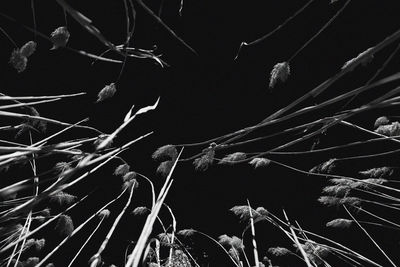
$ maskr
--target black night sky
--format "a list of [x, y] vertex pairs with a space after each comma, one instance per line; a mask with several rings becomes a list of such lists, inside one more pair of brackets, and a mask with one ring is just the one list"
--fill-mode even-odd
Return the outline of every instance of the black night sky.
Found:
[[[92, 60], [67, 49], [50, 50], [52, 43], [27, 29], [33, 27], [30, 1], [5, 1], [0, 2], [0, 25], [19, 46], [35, 38], [38, 44], [37, 51], [29, 59], [27, 70], [18, 74], [8, 62], [14, 46], [0, 33], [1, 93], [12, 96], [72, 94], [85, 91], [86, 95], [36, 107], [42, 116], [73, 123], [89, 116], [89, 124], [108, 134], [120, 125], [133, 103], [136, 109], [153, 104], [160, 95], [160, 104], [156, 110], [140, 116], [119, 135], [113, 144], [117, 146], [153, 130], [152, 135], [136, 144], [122, 155], [134, 170], [151, 178], [158, 192], [165, 180], [156, 173], [157, 165], [150, 156], [159, 147], [166, 144], [181, 144], [205, 141], [258, 123], [274, 112], [290, 103], [337, 73], [345, 62], [380, 42], [400, 28], [398, 1], [353, 0], [339, 16], [316, 38], [290, 62], [291, 72], [288, 81], [272, 89], [268, 88], [269, 74], [276, 63], [286, 61], [326, 23], [347, 1], [339, 0], [331, 4], [329, 0], [316, 0], [293, 20], [262, 42], [242, 49], [237, 60], [233, 60], [241, 42], [251, 42], [273, 30], [305, 4], [306, 0], [197, 1], [185, 0], [181, 17], [178, 12], [180, 0], [163, 1], [161, 19], [196, 51], [197, 56], [170, 35], [157, 21], [136, 4], [136, 26], [131, 45], [138, 48], [150, 49], [156, 45], [156, 52], [169, 66], [162, 68], [150, 59], [128, 59], [122, 74], [118, 80], [122, 65]], [[283, 218], [282, 208], [304, 228], [349, 244], [365, 253], [373, 252], [379, 262], [386, 262], [360, 231], [342, 232], [325, 228], [325, 223], [343, 213], [333, 208], [322, 207], [317, 200], [327, 179], [301, 174], [271, 163], [268, 168], [255, 170], [247, 164], [231, 166], [213, 165], [205, 172], [196, 172], [190, 160], [178, 164], [173, 176], [174, 182], [166, 200], [176, 216], [178, 229], [193, 228], [205, 232], [214, 237], [224, 234], [240, 236], [244, 225], [228, 210], [235, 205], [245, 205], [247, 198], [254, 207], [262, 206]], [[107, 39], [115, 44], [123, 44], [126, 36], [126, 25], [123, 1], [88, 1], [68, 0], [71, 6], [89, 18]], [[103, 256], [108, 265], [123, 266], [124, 249], [140, 232], [144, 219], [129, 214], [135, 207], [150, 205], [148, 184], [139, 180], [140, 184], [129, 209]], [[112, 174], [116, 161], [69, 191], [79, 195], [98, 187], [89, 201], [72, 212], [72, 217], [80, 220], [117, 194], [120, 184]], [[302, 104], [298, 108], [316, 104], [339, 94], [361, 86], [371, 77], [398, 45], [398, 41], [380, 51], [367, 67], [359, 67], [335, 83], [323, 94]], [[329, 158], [366, 154], [391, 148], [388, 142], [379, 146], [328, 153], [297, 155], [274, 155], [273, 159], [306, 171]], [[63, 9], [54, 1], [35, 1], [37, 31], [47, 36], [56, 28], [65, 25]], [[71, 17], [67, 15], [67, 26], [71, 35], [67, 46], [99, 55], [107, 48]], [[371, 137], [358, 131], [333, 127], [324, 135], [318, 136], [320, 148]], [[268, 247], [289, 244], [284, 235], [270, 225], [261, 223], [257, 226], [260, 255], [264, 255]], [[339, 172], [350, 174], [375, 166], [397, 164], [394, 155], [385, 158], [351, 161], [339, 166]], [[216, 156], [220, 158], [226, 153], [263, 151], [293, 139], [294, 134], [275, 137], [249, 145], [233, 148]], [[207, 253], [210, 266], [230, 266], [228, 260], [211, 244], [199, 238], [194, 247]], [[321, 117], [318, 112], [260, 130], [250, 136], [255, 137], [276, 133], [300, 123]], [[85, 266], [88, 257], [94, 254], [114, 220], [109, 220], [78, 260], [75, 266]], [[63, 266], [64, 261], [68, 262], [84, 238], [79, 236], [53, 257], [54, 266]], [[377, 116], [386, 114], [389, 110], [373, 110], [353, 117], [352, 121], [370, 130]], [[374, 233], [389, 252], [399, 251], [399, 237], [383, 230]], [[105, 85], [116, 82], [117, 90], [116, 96], [96, 104], [97, 94]], [[400, 57], [398, 53], [377, 79], [397, 73]], [[290, 147], [287, 151], [309, 150], [316, 138]], [[209, 145], [184, 148], [183, 158], [191, 157]], [[112, 216], [116, 216], [127, 200], [123, 198], [111, 208]], [[74, 131], [67, 138], [97, 135], [92, 132]], [[374, 97], [373, 93], [354, 100], [352, 108]], [[161, 2], [157, 1], [143, 1], [157, 14]], [[58, 159], [52, 159], [37, 167], [43, 171], [54, 165]], [[323, 110], [325, 116], [340, 111], [341, 104]], [[49, 125], [48, 133], [56, 131], [59, 127]], [[168, 221], [168, 213], [162, 211], [160, 215]], [[107, 53], [110, 58], [121, 58], [112, 53]], [[245, 242], [246, 247], [251, 248], [249, 237]], [[391, 253], [396, 261], [400, 260], [398, 254]], [[18, 141], [27, 143], [28, 139], [23, 138]], [[276, 265], [287, 266], [277, 260]], [[395, 107], [390, 114], [397, 115]], [[294, 259], [292, 266], [300, 263]], [[38, 134], [35, 138], [44, 138]]]

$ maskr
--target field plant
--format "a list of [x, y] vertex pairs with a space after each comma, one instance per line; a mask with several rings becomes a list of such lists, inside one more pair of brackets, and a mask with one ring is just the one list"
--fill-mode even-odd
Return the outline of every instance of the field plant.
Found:
[[[260, 267], [293, 266], [400, 266], [400, 227], [399, 166], [400, 120], [398, 116], [400, 73], [393, 63], [398, 57], [400, 46], [400, 28], [368, 47], [362, 47], [322, 82], [312, 82], [302, 95], [288, 98], [278, 110], [261, 116], [260, 121], [218, 136], [212, 127], [207, 128], [207, 136], [217, 136], [196, 141], [190, 136], [178, 143], [175, 139], [161, 138], [161, 145], [152, 153], [151, 140], [156, 133], [141, 125], [158, 113], [163, 102], [171, 103], [160, 94], [143, 104], [137, 104], [133, 98], [118, 120], [111, 116], [120, 109], [117, 97], [130, 98], [129, 89], [123, 82], [132, 64], [137, 67], [150, 65], [163, 72], [174, 65], [168, 60], [175, 55], [164, 55], [161, 48], [136, 40], [136, 30], [149, 32], [156, 28], [190, 57], [201, 58], [201, 54], [165, 21], [163, 13], [168, 1], [121, 0], [119, 15], [124, 20], [122, 41], [115, 45], [75, 1], [54, 0], [50, 6], [61, 23], [47, 34], [40, 29], [44, 14], [37, 11], [44, 4], [32, 0], [23, 2], [31, 17], [29, 23], [1, 10], [0, 41], [9, 58], [0, 64], [18, 78], [40, 67], [39, 57], [50, 57], [66, 53], [107, 70], [109, 80], [94, 92], [74, 88], [62, 94], [49, 94], [38, 89], [33, 92], [14, 94], [3, 87], [0, 93], [0, 172], [0, 266], [127, 266], [171, 267], [212, 266]], [[180, 180], [174, 177], [180, 169], [191, 169], [184, 175], [205, 174], [220, 169], [243, 169], [247, 166], [254, 172], [267, 172], [275, 167], [285, 174], [313, 180], [318, 193], [313, 200], [329, 215], [313, 216], [315, 230], [281, 205], [279, 210], [271, 210], [267, 203], [254, 205], [251, 193], [240, 203], [228, 203], [241, 229], [238, 233], [227, 232], [215, 235], [200, 229], [183, 229], [184, 218], [194, 211], [187, 202], [187, 214], [175, 214], [173, 206], [186, 202], [177, 195], [168, 199], [169, 193]], [[324, 5], [332, 10], [331, 15], [290, 54], [278, 61], [268, 63], [271, 67], [264, 75], [264, 90], [274, 97], [275, 90], [281, 90], [296, 77], [300, 55], [309, 53], [310, 46], [339, 21], [348, 8], [355, 5], [362, 9], [362, 3], [349, 0], [324, 0]], [[234, 65], [259, 45], [268, 41], [297, 21], [318, 1], [303, 1], [292, 14], [276, 24], [272, 30], [251, 41], [240, 40], [230, 60]], [[88, 50], [80, 40], [72, 42], [75, 32], [100, 45], [100, 49]], [[174, 11], [177, 17], [183, 16], [190, 2], [175, 1]], [[87, 109], [102, 110], [100, 118], [85, 118]], [[215, 263], [205, 252], [211, 249], [219, 256]], [[73, 111], [89, 98], [90, 106]], [[143, 26], [147, 19], [154, 23], [154, 28]], [[208, 220], [217, 222], [219, 218], [203, 215]], [[237, 109], [223, 102], [225, 109]], [[68, 69], [63, 77], [68, 81]], [[229, 191], [228, 186], [220, 192]]]

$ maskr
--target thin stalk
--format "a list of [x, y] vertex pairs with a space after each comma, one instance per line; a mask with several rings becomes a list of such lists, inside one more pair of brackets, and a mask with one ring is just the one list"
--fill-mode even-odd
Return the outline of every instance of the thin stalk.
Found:
[[385, 257], [391, 264], [392, 266], [397, 267], [394, 263], [382, 249], [371, 236], [361, 225], [350, 212], [346, 207], [344, 204], [343, 207], [349, 215], [356, 223], [360, 228], [372, 242]]
[[75, 255], [73, 259], [72, 259], [67, 267], [73, 266], [72, 265], [73, 263], [79, 255], [84, 248], [101, 225], [105, 218], [103, 215], [100, 221], [96, 227], [83, 244]]
[[125, 213], [131, 202], [134, 190], [136, 185], [136, 181], [134, 181], [132, 185], [130, 187], [130, 193], [127, 201], [126, 204], [120, 213], [115, 220], [114, 223], [109, 231], [107, 235], [96, 254], [91, 258], [90, 262], [90, 266], [93, 267], [98, 266], [99, 262], [101, 258], [101, 254], [105, 249], [116, 228], [122, 217]]

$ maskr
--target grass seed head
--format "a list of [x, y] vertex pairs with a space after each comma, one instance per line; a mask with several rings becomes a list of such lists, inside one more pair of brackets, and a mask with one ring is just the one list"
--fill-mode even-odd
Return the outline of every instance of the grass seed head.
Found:
[[60, 174], [71, 168], [70, 163], [66, 162], [58, 162], [58, 164], [57, 162], [53, 168], [56, 173]]
[[71, 217], [63, 214], [58, 219], [55, 229], [61, 236], [65, 237], [71, 235], [74, 230], [74, 225]]
[[380, 116], [382, 117], [378, 117], [375, 122], [374, 125], [374, 129], [376, 129], [380, 127], [381, 126], [390, 124], [390, 120], [385, 116]]
[[[365, 56], [368, 53], [372, 50], [372, 47], [362, 52], [356, 57], [346, 62], [345, 63], [341, 68], [342, 70], [348, 67], [350, 67], [352, 71], [355, 67], [356, 66], [354, 64], [359, 61], [362, 66], [365, 66], [370, 63], [373, 59], [373, 55]], [[352, 66], [353, 64], [354, 66]]]
[[396, 136], [400, 135], [400, 123], [396, 121], [386, 125], [380, 125], [376, 130], [375, 128], [375, 132], [386, 136]]
[[338, 218], [333, 220], [332, 220], [326, 223], [327, 228], [328, 227], [341, 228], [348, 228], [352, 225], [353, 221], [348, 219]]
[[29, 257], [28, 259], [23, 262], [23, 266], [26, 267], [32, 267], [36, 266], [39, 262], [39, 258], [37, 257]]
[[100, 219], [106, 218], [105, 219], [109, 217], [111, 212], [110, 211], [109, 209], [104, 209], [97, 215], [101, 218]]
[[122, 184], [122, 188], [123, 190], [127, 190], [131, 189], [132, 185], [134, 187], [133, 190], [139, 187], [139, 184], [136, 179], [133, 178], [133, 179], [128, 180], [124, 181], [123, 186]]
[[336, 160], [334, 157], [333, 159], [329, 159], [329, 160], [318, 165], [312, 168], [309, 172], [314, 173], [325, 174], [329, 174], [333, 173], [333, 172], [336, 167]]
[[270, 74], [270, 78], [269, 87], [273, 89], [278, 81], [285, 82], [288, 78], [290, 74], [290, 67], [288, 62], [280, 62], [282, 63], [277, 63], [273, 68]]
[[256, 214], [258, 214], [260, 216], [267, 216], [265, 217], [269, 216], [269, 212], [263, 207], [257, 207], [256, 210]]
[[331, 196], [320, 196], [318, 199], [319, 202], [324, 205], [330, 207], [336, 206], [340, 205], [340, 198]]
[[246, 159], [246, 153], [240, 152], [236, 152], [231, 154], [226, 155], [223, 159], [220, 160], [219, 164], [233, 165], [234, 164], [239, 161]]
[[280, 257], [278, 256], [284, 256], [292, 254], [292, 253], [289, 249], [282, 247], [271, 247], [268, 249], [268, 253], [274, 256]]
[[176, 157], [177, 159], [178, 153], [176, 147], [173, 145], [169, 144], [158, 148], [152, 155], [153, 160], [160, 161], [175, 161]]
[[194, 167], [195, 165], [195, 170], [198, 171], [206, 171], [213, 163], [215, 155], [215, 148], [205, 149], [205, 154], [198, 158], [196, 158], [193, 162]]
[[387, 181], [386, 179], [378, 178], [369, 178], [367, 179], [362, 180], [359, 182], [355, 183], [355, 184], [353, 188], [370, 189], [371, 189], [379, 185], [386, 183]]
[[252, 159], [249, 163], [251, 165], [256, 169], [260, 167], [265, 167], [269, 165], [271, 161], [269, 159], [265, 158], [256, 158]]
[[173, 251], [172, 257], [167, 259], [164, 266], [185, 267], [192, 267], [192, 265], [188, 257], [182, 250], [178, 249], [177, 249]]
[[106, 99], [113, 97], [117, 90], [116, 91], [116, 87], [115, 83], [110, 83], [110, 84], [105, 86], [98, 94], [98, 98], [96, 102], [97, 103], [104, 101]]
[[159, 174], [163, 177], [167, 177], [171, 170], [174, 164], [175, 163], [171, 160], [167, 161], [165, 161], [160, 163], [156, 171]]
[[184, 237], [188, 237], [194, 235], [196, 232], [196, 230], [192, 229], [185, 229], [178, 231], [177, 234], [180, 235]]
[[61, 191], [51, 196], [50, 197], [50, 202], [57, 203], [58, 205], [62, 207], [69, 206], [77, 201], [77, 197], [73, 195]]
[[52, 40], [53, 46], [51, 49], [51, 50], [58, 49], [58, 48], [66, 46], [70, 37], [70, 34], [67, 28], [68, 27], [63, 26], [61, 27], [59, 27], [52, 32], [50, 36], [50, 37], [51, 42]]
[[131, 171], [126, 173], [125, 174], [123, 177], [123, 181], [126, 182], [136, 178], [137, 175], [136, 172]]
[[136, 216], [137, 215], [144, 215], [150, 212], [150, 210], [146, 207], [142, 206], [140, 207], [136, 207], [132, 212], [132, 214]]
[[131, 167], [127, 164], [121, 164], [123, 165], [119, 165], [114, 171], [114, 175], [119, 176], [124, 176], [125, 174], [129, 172], [130, 168]]
[[365, 171], [361, 171], [359, 172], [362, 176], [370, 178], [382, 178], [391, 176], [393, 173], [394, 172], [392, 168], [388, 167], [381, 167], [379, 168], [373, 168]]
[[27, 57], [22, 54], [19, 49], [15, 49], [11, 54], [9, 61], [9, 62], [17, 71], [19, 73], [23, 72], [26, 69], [28, 61]]
[[36, 51], [37, 43], [33, 41], [29, 41], [21, 47], [20, 52], [23, 56], [28, 57], [30, 56]]
[[331, 186], [328, 186], [324, 187], [322, 191], [327, 194], [339, 197], [343, 197], [348, 195], [349, 194], [351, 189], [349, 186], [345, 185], [335, 185]]
[[[230, 209], [230, 211], [234, 213], [235, 215], [239, 217], [242, 222], [247, 222], [250, 218], [250, 211], [249, 206], [245, 205], [241, 205], [243, 206], [235, 206]], [[259, 213], [253, 209], [251, 210], [253, 217]]]

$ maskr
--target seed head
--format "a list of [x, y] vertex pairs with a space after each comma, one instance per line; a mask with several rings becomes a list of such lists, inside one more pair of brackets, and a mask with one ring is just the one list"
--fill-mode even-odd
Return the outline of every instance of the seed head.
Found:
[[67, 44], [70, 37], [70, 33], [69, 32], [65, 26], [61, 26], [63, 27], [59, 27], [52, 32], [50, 38], [53, 44], [53, 47], [50, 49], [52, 50], [60, 48], [58, 47], [63, 47]]
[[114, 175], [119, 176], [124, 176], [125, 174], [129, 172], [130, 168], [131, 167], [127, 164], [121, 164], [123, 165], [119, 165], [114, 171]]
[[263, 207], [257, 207], [256, 209], [256, 213], [258, 216], [262, 216], [266, 217], [264, 216], [269, 216], [269, 212]]
[[353, 70], [355, 67], [355, 63], [359, 61], [362, 66], [365, 66], [373, 60], [373, 55], [365, 56], [370, 51], [372, 50], [372, 47], [366, 50], [358, 55], [358, 56], [348, 61], [342, 66], [342, 70], [348, 67], [352, 68], [349, 70]]
[[193, 162], [194, 167], [195, 165], [195, 170], [198, 171], [206, 171], [212, 164], [214, 160], [215, 154], [215, 149], [213, 148], [208, 148], [204, 150], [205, 152], [205, 154], [198, 158], [196, 158]]
[[326, 224], [327, 227], [342, 228], [349, 228], [353, 222], [353, 221], [348, 219], [338, 218], [339, 219], [335, 219], [328, 222]]
[[336, 159], [332, 158], [334, 159], [329, 159], [329, 160], [318, 165], [314, 167], [310, 170], [311, 173], [328, 174], [334, 173], [333, 172], [336, 167]]
[[144, 206], [140, 207], [136, 207], [133, 211], [132, 214], [136, 216], [137, 215], [146, 215], [144, 214], [149, 213], [149, 209], [147, 207], [143, 207]]
[[19, 73], [23, 72], [26, 69], [28, 60], [27, 57], [22, 54], [19, 49], [15, 49], [12, 53], [9, 62], [17, 71]]
[[68, 206], [76, 202], [77, 198], [76, 196], [61, 191], [51, 196], [50, 197], [50, 202], [57, 203], [60, 207]]
[[98, 215], [101, 219], [104, 218], [106, 219], [107, 218], [110, 216], [110, 210], [106, 209], [103, 209]]
[[[244, 205], [240, 206], [235, 206], [230, 209], [230, 211], [234, 213], [235, 215], [239, 217], [242, 222], [245, 222], [249, 220], [251, 216], [250, 215], [250, 210], [248, 205]], [[253, 216], [253, 217], [259, 213], [253, 209], [252, 208], [251, 213]]]
[[268, 253], [270, 253], [270, 254], [278, 257], [279, 256], [283, 256], [292, 254], [292, 253], [289, 249], [282, 247], [271, 247], [268, 249]]
[[178, 153], [176, 147], [170, 144], [169, 145], [165, 145], [161, 147], [158, 148], [152, 155], [153, 160], [160, 161], [175, 161], [176, 157], [177, 159]]
[[386, 136], [396, 136], [400, 135], [400, 123], [396, 121], [386, 125], [380, 125], [376, 130], [375, 128], [375, 132]]
[[123, 190], [127, 190], [131, 189], [132, 185], [134, 187], [133, 190], [137, 188], [138, 188], [139, 184], [136, 179], [133, 178], [133, 179], [128, 180], [123, 183], [122, 188]]
[[219, 163], [219, 164], [223, 164], [232, 165], [239, 161], [246, 159], [246, 153], [240, 152], [236, 152], [225, 156]]
[[125, 182], [135, 179], [137, 175], [136, 172], [130, 171], [132, 172], [127, 172], [123, 177], [123, 181]]
[[277, 63], [273, 68], [270, 74], [270, 78], [269, 87], [273, 89], [278, 81], [279, 79], [281, 82], [285, 82], [290, 74], [290, 67], [288, 62], [280, 62], [282, 63]]
[[377, 118], [374, 124], [374, 129], [376, 129], [381, 126], [383, 125], [387, 125], [391, 122], [390, 121], [386, 116], [382, 116], [378, 118]]
[[57, 222], [55, 229], [61, 236], [65, 237], [71, 235], [74, 230], [74, 225], [71, 217], [63, 214], [63, 215], [60, 216]]
[[161, 162], [156, 171], [158, 173], [163, 177], [167, 177], [171, 170], [174, 164], [174, 162], [170, 160], [168, 161]]
[[351, 188], [349, 186], [345, 185], [335, 185], [331, 186], [327, 186], [322, 189], [323, 193], [329, 194], [334, 196], [341, 197], [347, 196], [350, 192]]
[[37, 257], [31, 257], [29, 258], [23, 262], [23, 266], [26, 267], [32, 267], [36, 266], [39, 262], [39, 258]]
[[56, 173], [62, 173], [67, 170], [71, 168], [70, 163], [66, 162], [58, 162], [58, 164], [57, 162], [53, 168], [54, 169]]
[[185, 229], [178, 231], [177, 234], [180, 235], [184, 237], [188, 237], [194, 235], [196, 232], [196, 230], [192, 229]]
[[224, 234], [218, 237], [218, 242], [222, 245], [226, 247], [232, 247], [236, 249], [240, 249], [244, 248], [244, 247], [243, 243], [241, 239], [235, 236], [229, 237], [228, 235]]
[[30, 41], [21, 47], [20, 51], [23, 56], [28, 57], [32, 55], [35, 51], [37, 46], [37, 43], [33, 41]]
[[378, 168], [373, 168], [365, 171], [361, 171], [359, 172], [362, 176], [366, 177], [375, 178], [379, 178], [388, 177], [392, 175], [394, 171], [392, 168], [388, 167], [382, 167]]
[[96, 102], [96, 103], [104, 101], [106, 99], [113, 97], [117, 90], [116, 89], [115, 83], [110, 83], [110, 84], [105, 86], [98, 94], [98, 98]]
[[271, 161], [269, 159], [265, 158], [256, 158], [252, 159], [249, 163], [251, 165], [256, 169], [260, 167], [265, 167], [269, 165]]

